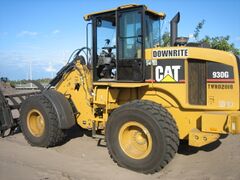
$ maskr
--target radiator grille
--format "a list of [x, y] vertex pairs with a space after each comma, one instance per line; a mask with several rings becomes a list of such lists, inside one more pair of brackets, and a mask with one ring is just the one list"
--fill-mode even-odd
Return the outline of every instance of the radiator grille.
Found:
[[189, 92], [188, 96], [189, 100], [189, 103], [193, 105], [206, 105], [206, 65], [206, 61], [196, 60], [192, 59], [188, 61], [188, 78], [189, 82], [188, 87]]

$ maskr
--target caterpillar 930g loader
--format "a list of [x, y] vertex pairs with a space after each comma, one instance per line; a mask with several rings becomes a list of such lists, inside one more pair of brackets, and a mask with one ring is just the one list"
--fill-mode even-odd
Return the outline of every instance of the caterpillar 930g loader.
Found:
[[[190, 146], [200, 147], [215, 141], [223, 134], [240, 134], [239, 69], [240, 62], [238, 57], [230, 53], [208, 48], [201, 44], [187, 43], [186, 38], [177, 37], [177, 24], [180, 18], [179, 12], [171, 21], [171, 47], [161, 47], [161, 21], [165, 18], [165, 14], [152, 11], [143, 5], [128, 5], [105, 11], [87, 15], [83, 18], [88, 22], [87, 27], [87, 46], [77, 51], [70, 62], [60, 70], [50, 84], [38, 94], [30, 97], [22, 103], [20, 110], [20, 121], [21, 129], [27, 141], [33, 146], [50, 147], [58, 144], [65, 138], [65, 130], [76, 124], [85, 129], [91, 130], [93, 137], [105, 139], [111, 157], [119, 166], [143, 173], [153, 173], [163, 168], [174, 156], [178, 149], [179, 140], [187, 140]], [[91, 26], [91, 50], [88, 46], [88, 30]]]

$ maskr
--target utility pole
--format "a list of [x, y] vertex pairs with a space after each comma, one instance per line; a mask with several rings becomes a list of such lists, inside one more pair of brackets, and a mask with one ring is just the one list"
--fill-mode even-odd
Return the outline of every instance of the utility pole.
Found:
[[[29, 64], [29, 80], [32, 80], [32, 61], [30, 61]], [[30, 87], [32, 88], [32, 83], [30, 83]]]

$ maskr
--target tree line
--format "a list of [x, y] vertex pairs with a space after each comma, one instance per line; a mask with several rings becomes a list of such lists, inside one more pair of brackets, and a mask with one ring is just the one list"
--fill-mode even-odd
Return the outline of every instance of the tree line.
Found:
[[[229, 35], [223, 36], [218, 36], [212, 37], [208, 36], [208, 35], [200, 39], [199, 37], [200, 33], [203, 28], [206, 21], [205, 20], [201, 20], [196, 26], [194, 32], [193, 37], [196, 43], [204, 43], [208, 44], [210, 48], [215, 49], [231, 52], [236, 55], [240, 55], [240, 49], [236, 48], [234, 44], [230, 42], [230, 37]], [[166, 31], [165, 31], [162, 36], [162, 47], [170, 46], [170, 32]]]

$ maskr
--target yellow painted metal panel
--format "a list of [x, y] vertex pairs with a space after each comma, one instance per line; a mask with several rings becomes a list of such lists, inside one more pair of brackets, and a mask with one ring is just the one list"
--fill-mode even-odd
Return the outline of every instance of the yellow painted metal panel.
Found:
[[[236, 65], [235, 57], [232, 53], [218, 50], [205, 48], [191, 47], [179, 46], [176, 47], [160, 47], [156, 48], [148, 49], [145, 50], [145, 54], [146, 60], [150, 60], [157, 59], [155, 60], [168, 59], [179, 59], [183, 58], [185, 59], [190, 58], [197, 59], [208, 60], [212, 61], [226, 64], [234, 66], [235, 65]], [[154, 57], [153, 54], [154, 51], [161, 51], [160, 56], [158, 56]], [[175, 49], [177, 52], [178, 53], [174, 53]], [[163, 55], [162, 51], [164, 51], [164, 55]], [[186, 52], [185, 50], [187, 50], [187, 54]]]
[[[146, 49], [145, 53], [147, 60], [152, 60], [154, 59], [158, 61], [163, 61], [166, 59], [172, 59], [170, 60], [179, 59], [185, 59], [185, 83], [182, 84], [178, 83], [153, 83], [150, 85], [160, 92], [164, 92], [169, 95], [170, 98], [174, 98], [179, 104], [182, 108], [192, 110], [213, 110], [211, 111], [218, 110], [239, 110], [239, 98], [235, 98], [239, 96], [239, 83], [238, 68], [235, 56], [231, 53], [212, 49], [191, 47], [166, 47], [164, 48], [158, 48]], [[206, 83], [207, 90], [206, 88], [207, 97], [206, 102], [207, 100], [207, 105], [193, 105], [189, 104], [188, 95], [188, 66], [187, 59], [196, 59], [221, 63], [229, 65], [233, 67], [234, 75], [234, 83]], [[172, 55], [176, 55], [172, 52], [180, 50], [175, 54], [179, 56], [168, 56], [160, 57], [158, 56], [154, 58], [152, 53], [155, 51], [167, 51], [165, 52], [171, 51]], [[187, 50], [187, 53], [184, 51]], [[222, 86], [219, 88], [217, 87]]]
[[218, 133], [227, 134], [227, 115], [229, 114], [220, 112], [216, 112], [214, 113], [205, 113], [202, 115], [201, 122], [201, 130], [204, 132], [211, 132]]
[[113, 87], [118, 88], [116, 87], [123, 88], [134, 88], [148, 86], [150, 85], [147, 83], [137, 83], [131, 82], [133, 83], [125, 82], [94, 82], [93, 85], [96, 86], [106, 86]]

